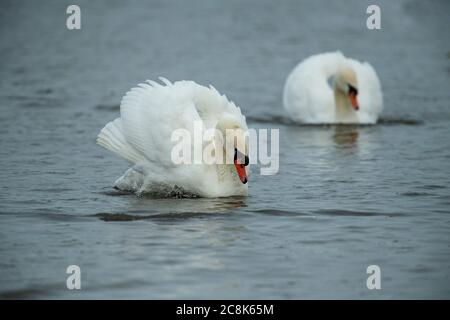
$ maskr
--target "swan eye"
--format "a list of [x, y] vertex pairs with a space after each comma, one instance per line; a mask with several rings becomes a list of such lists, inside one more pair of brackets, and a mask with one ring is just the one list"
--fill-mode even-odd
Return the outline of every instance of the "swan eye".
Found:
[[234, 161], [237, 162], [243, 166], [248, 166], [249, 164], [249, 157], [246, 155], [245, 155], [235, 148]]
[[352, 85], [348, 84], [349, 90], [348, 89], [348, 94], [352, 94], [356, 96], [358, 94], [358, 90], [354, 87]]

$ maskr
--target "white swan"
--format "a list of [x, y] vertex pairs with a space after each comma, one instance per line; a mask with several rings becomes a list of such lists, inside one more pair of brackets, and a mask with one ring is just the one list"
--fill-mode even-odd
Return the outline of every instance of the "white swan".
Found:
[[[221, 151], [226, 159], [223, 164], [189, 163], [176, 164], [172, 159], [172, 152], [175, 145], [172, 135], [175, 130], [180, 129], [194, 137], [195, 126], [200, 124], [202, 130], [216, 129], [225, 136], [227, 129], [241, 129], [243, 133], [248, 130], [245, 118], [238, 107], [211, 86], [208, 88], [191, 81], [179, 81], [172, 83], [164, 78], [160, 78], [164, 85], [149, 80], [132, 89], [123, 97], [120, 107], [120, 117], [108, 123], [100, 132], [97, 139], [98, 144], [129, 161], [133, 166], [114, 184], [117, 188], [141, 193], [147, 192], [170, 196], [179, 194], [206, 197], [220, 197], [240, 195], [247, 195], [247, 171], [248, 157], [245, 155], [245, 164], [237, 159], [237, 154], [243, 155], [248, 154], [248, 146], [244, 136], [238, 137], [231, 142], [214, 140], [214, 152]], [[187, 149], [192, 150], [190, 141]]]
[[293, 120], [300, 123], [318, 124], [349, 123], [372, 124], [376, 123], [383, 106], [381, 87], [377, 74], [371, 65], [366, 62], [362, 63], [353, 59], [347, 58], [339, 52], [314, 55], [301, 62], [291, 73], [288, 77], [284, 89], [283, 102], [285, 108]]

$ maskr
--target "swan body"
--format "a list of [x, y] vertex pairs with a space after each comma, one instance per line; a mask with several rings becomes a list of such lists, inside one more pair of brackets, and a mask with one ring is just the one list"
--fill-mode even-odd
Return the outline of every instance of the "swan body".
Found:
[[[214, 128], [220, 130], [231, 128], [238, 128], [248, 130], [245, 118], [242, 114], [240, 108], [211, 86], [207, 88], [192, 81], [179, 81], [172, 83], [161, 77], [162, 84], [149, 80], [132, 89], [123, 97], [120, 107], [120, 117], [108, 123], [100, 132], [97, 139], [98, 144], [129, 161], [132, 165], [115, 184], [118, 189], [132, 191], [139, 193], [152, 193], [171, 196], [180, 194], [204, 197], [222, 197], [240, 195], [247, 195], [248, 187], [241, 180], [232, 164], [174, 163], [171, 158], [174, 145], [172, 135], [175, 130], [181, 129], [193, 136], [195, 123], [200, 124], [203, 130]], [[229, 157], [231, 152], [226, 145], [222, 151]]]
[[298, 123], [317, 124], [347, 124], [351, 123], [360, 124], [375, 124], [383, 108], [383, 98], [379, 79], [374, 69], [369, 63], [347, 58], [340, 52], [334, 52], [314, 55], [306, 59], [296, 66], [286, 80], [283, 96], [283, 104], [292, 119]]

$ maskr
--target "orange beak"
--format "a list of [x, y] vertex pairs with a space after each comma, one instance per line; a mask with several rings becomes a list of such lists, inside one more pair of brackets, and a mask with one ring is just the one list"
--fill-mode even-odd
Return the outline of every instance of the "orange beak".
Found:
[[239, 177], [242, 183], [245, 184], [248, 182], [246, 170], [244, 164], [242, 164], [238, 163], [235, 159], [234, 163]]
[[242, 183], [245, 184], [248, 182], [247, 173], [245, 167], [248, 163], [248, 157], [239, 152], [236, 148], [235, 151], [234, 164], [239, 177]]
[[350, 98], [351, 105], [355, 111], [359, 110], [359, 107], [357, 99], [357, 94], [355, 92], [351, 92], [347, 95], [349, 95], [349, 100]]

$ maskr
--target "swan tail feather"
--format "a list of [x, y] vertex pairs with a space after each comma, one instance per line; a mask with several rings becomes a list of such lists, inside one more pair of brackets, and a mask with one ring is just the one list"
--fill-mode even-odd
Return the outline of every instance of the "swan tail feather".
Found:
[[141, 163], [145, 161], [145, 156], [143, 155], [137, 150], [130, 145], [127, 141], [123, 133], [121, 120], [122, 119], [118, 118], [113, 121], [109, 122], [100, 132], [97, 138], [97, 144], [117, 154], [126, 160], [134, 164]]

